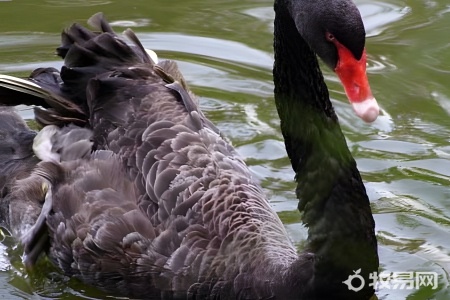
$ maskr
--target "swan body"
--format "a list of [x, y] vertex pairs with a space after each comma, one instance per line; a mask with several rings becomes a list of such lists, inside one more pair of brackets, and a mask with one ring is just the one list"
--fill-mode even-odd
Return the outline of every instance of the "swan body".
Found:
[[[52, 126], [36, 139], [35, 150], [41, 161], [34, 164], [26, 179], [34, 183], [39, 195], [25, 200], [42, 203], [41, 212], [28, 232], [20, 237], [25, 251], [24, 263], [31, 269], [41, 253], [46, 252], [51, 261], [66, 274], [112, 293], [147, 299], [369, 299], [374, 293], [373, 287], [367, 286], [357, 292], [349, 290], [343, 282], [358, 269], [366, 280], [379, 268], [373, 217], [363, 183], [341, 131], [315, 56], [315, 52], [347, 82], [362, 82], [358, 93], [350, 89], [349, 100], [370, 103], [356, 114], [370, 122], [378, 112], [364, 72], [361, 76], [361, 59], [365, 65], [364, 30], [358, 11], [352, 2], [345, 0], [292, 1], [276, 0], [275, 5], [274, 74], [275, 98], [287, 151], [296, 175], [299, 209], [309, 230], [307, 245], [300, 255], [291, 243], [283, 225], [243, 160], [217, 129], [203, 114], [174, 62], [152, 60], [131, 30], [125, 33], [134, 44], [129, 45], [116, 35], [99, 13], [88, 22], [99, 31], [94, 33], [76, 23], [64, 31], [58, 53], [64, 60], [64, 67], [59, 71], [51, 68], [34, 70], [27, 82], [8, 79], [0, 88], [0, 103], [14, 106], [19, 98], [26, 104], [38, 104], [44, 108], [34, 108], [39, 124]], [[316, 19], [322, 13], [336, 14], [333, 9], [339, 13], [351, 11], [345, 20], [338, 16], [339, 31], [333, 32], [335, 19]], [[10, 204], [17, 201], [22, 191], [19, 182], [8, 195]], [[348, 75], [340, 59], [343, 52], [346, 56], [346, 62], [358, 70]], [[317, 33], [311, 37], [307, 25], [318, 26]], [[77, 124], [84, 133], [69, 136]], [[356, 28], [352, 38], [344, 31]]]

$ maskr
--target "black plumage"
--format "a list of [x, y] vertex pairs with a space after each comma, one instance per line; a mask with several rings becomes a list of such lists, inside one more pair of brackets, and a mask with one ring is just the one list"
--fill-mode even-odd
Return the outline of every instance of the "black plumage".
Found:
[[[25, 248], [27, 265], [32, 267], [40, 252], [47, 251], [47, 255], [64, 273], [110, 292], [141, 298], [189, 299], [368, 299], [375, 293], [369, 285], [356, 294], [341, 282], [360, 267], [365, 278], [379, 267], [373, 218], [361, 178], [343, 137], [312, 48], [299, 33], [286, 1], [278, 0], [275, 4], [275, 63], [274, 68], [275, 98], [288, 153], [296, 174], [299, 209], [309, 230], [307, 248], [298, 255], [276, 213], [272, 210], [263, 191], [240, 156], [201, 111], [174, 62], [154, 63], [133, 33], [127, 33], [134, 44], [129, 45], [115, 34], [100, 14], [89, 20], [99, 31], [94, 33], [77, 24], [64, 31], [58, 53], [66, 62], [59, 74], [53, 69], [41, 69], [28, 80], [40, 86], [7, 92], [7, 87], [1, 89], [0, 102], [11, 105], [18, 93], [34, 90], [35, 101], [48, 109], [38, 109], [37, 119], [42, 125], [75, 123], [93, 131], [91, 135], [77, 135], [83, 145], [92, 142], [92, 154], [82, 151], [71, 143], [59, 143], [59, 149], [72, 154], [57, 161], [42, 161], [36, 165], [28, 177], [46, 187], [44, 208], [33, 228], [22, 238]], [[332, 0], [352, 6], [352, 17], [360, 18], [349, 0]]]

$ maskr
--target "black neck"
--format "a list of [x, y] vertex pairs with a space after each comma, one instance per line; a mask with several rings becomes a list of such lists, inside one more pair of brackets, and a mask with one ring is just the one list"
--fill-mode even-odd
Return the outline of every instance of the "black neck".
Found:
[[[368, 280], [368, 274], [378, 270], [377, 244], [374, 232], [374, 223], [368, 198], [355, 162], [348, 148], [329, 98], [328, 91], [314, 53], [300, 35], [287, 9], [280, 1], [275, 1], [275, 38], [274, 43], [275, 59], [274, 70], [275, 100], [281, 123], [281, 130], [285, 140], [287, 152], [296, 175], [297, 187], [296, 193], [299, 200], [299, 209], [303, 216], [303, 221], [309, 228], [309, 233], [307, 250], [315, 254], [314, 275], [316, 282], [311, 285], [332, 288], [333, 282], [338, 290], [344, 288], [344, 292], [349, 292], [342, 282], [355, 271], [361, 268], [361, 275]], [[373, 290], [366, 283], [366, 288], [362, 293], [369, 293]]]

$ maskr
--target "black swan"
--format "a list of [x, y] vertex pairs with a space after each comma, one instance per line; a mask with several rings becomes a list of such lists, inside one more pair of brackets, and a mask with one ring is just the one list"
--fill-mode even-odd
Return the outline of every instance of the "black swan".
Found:
[[[366, 121], [375, 120], [379, 109], [370, 91], [365, 71], [365, 32], [359, 12], [351, 0], [275, 0], [274, 74], [275, 98], [287, 151], [296, 175], [298, 207], [309, 233], [306, 247], [298, 255], [276, 213], [272, 210], [263, 192], [240, 157], [219, 131], [202, 113], [175, 64], [169, 60], [155, 64], [132, 31], [125, 32], [134, 45], [129, 46], [115, 34], [99, 13], [89, 21], [100, 32], [92, 32], [76, 23], [64, 31], [58, 53], [65, 61], [60, 72], [51, 68], [34, 70], [27, 82], [4, 76], [0, 90], [0, 103], [11, 106], [20, 103], [42, 105], [34, 111], [40, 124], [64, 126], [71, 123], [86, 128], [74, 145], [66, 139], [67, 127], [46, 129], [36, 143], [58, 145], [57, 150], [50, 148], [56, 156], [39, 162], [24, 180], [36, 181], [37, 199], [43, 206], [35, 224], [21, 239], [25, 249], [24, 263], [31, 268], [42, 251], [66, 274], [110, 292], [139, 298], [170, 299], [370, 299], [375, 293], [369, 279], [371, 273], [378, 271], [377, 244], [370, 204], [360, 175], [343, 136], [316, 58], [315, 52], [338, 74], [357, 114]], [[343, 282], [358, 272], [366, 282], [358, 291], [350, 290]], [[11, 204], [19, 199], [24, 185], [17, 183], [7, 195], [10, 215], [14, 214]], [[92, 145], [93, 153], [85, 152]]]

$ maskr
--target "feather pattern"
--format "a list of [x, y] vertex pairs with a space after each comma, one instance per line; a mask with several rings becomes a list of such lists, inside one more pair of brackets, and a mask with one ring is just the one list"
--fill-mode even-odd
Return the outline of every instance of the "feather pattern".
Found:
[[[45, 140], [50, 142], [52, 151], [59, 154], [72, 153], [39, 164], [31, 177], [41, 176], [40, 182], [47, 182], [49, 187], [43, 207], [51, 206], [51, 210], [44, 209], [32, 229], [22, 237], [26, 252], [25, 263], [31, 268], [39, 254], [49, 245], [48, 253], [51, 260], [67, 274], [109, 291], [146, 298], [150, 295], [201, 298], [211, 294], [232, 298], [238, 295], [270, 297], [276, 292], [265, 284], [287, 269], [298, 257], [279, 218], [271, 208], [261, 188], [242, 159], [214, 125], [204, 116], [174, 62], [164, 61], [157, 65], [147, 57], [141, 46], [129, 46], [116, 36], [103, 19], [95, 19], [96, 27], [107, 32], [95, 33], [75, 24], [63, 33], [63, 44], [57, 51], [66, 61], [56, 82], [62, 82], [60, 90], [54, 93], [69, 99], [85, 112], [82, 119], [93, 132], [94, 152], [87, 155], [76, 146], [90, 134], [78, 134], [74, 125], [60, 129], [48, 127], [44, 131], [52, 132]], [[59, 126], [66, 112], [52, 111], [51, 122]], [[236, 278], [246, 278], [233, 288]], [[43, 69], [38, 78], [50, 78], [43, 75]], [[48, 69], [53, 77], [55, 70]], [[46, 243], [45, 231], [49, 238]]]
[[[29, 179], [28, 177], [39, 160], [34, 155], [32, 148], [33, 139], [36, 135], [35, 131], [30, 130], [23, 120], [12, 108], [0, 107], [0, 216], [0, 226], [5, 227], [15, 236], [20, 236], [29, 230], [38, 217], [42, 205], [42, 201], [45, 196], [40, 184]], [[16, 192], [20, 196], [14, 199], [11, 194]], [[21, 189], [16, 189], [19, 181]]]
[[[341, 278], [349, 275], [354, 263], [339, 266], [339, 261], [330, 259], [347, 251], [362, 252], [354, 261], [361, 262], [360, 256], [369, 255], [367, 272], [372, 270], [377, 260], [370, 209], [361, 179], [337, 125], [337, 137], [333, 140], [350, 159], [348, 171], [329, 174], [330, 185], [347, 197], [351, 212], [326, 189], [316, 192], [308, 187], [308, 177], [324, 173], [321, 167], [296, 176], [306, 179], [299, 184], [298, 196], [312, 194], [308, 200], [301, 198], [299, 209], [305, 210], [311, 229], [307, 247], [298, 255], [277, 215], [272, 209], [263, 191], [240, 156], [203, 113], [174, 62], [152, 60], [132, 31], [125, 32], [133, 44], [129, 45], [116, 34], [99, 13], [88, 21], [99, 31], [93, 32], [75, 23], [62, 33], [62, 44], [56, 52], [65, 60], [60, 74], [53, 69], [42, 69], [31, 76], [32, 88], [22, 82], [8, 78], [8, 85], [0, 85], [0, 96], [7, 97], [17, 95], [18, 87], [28, 87], [18, 92], [31, 94], [27, 101], [43, 103], [44, 109], [38, 110], [37, 119], [42, 125], [63, 125], [74, 123], [89, 129], [87, 134], [68, 136], [66, 131], [77, 132], [75, 127], [58, 128], [50, 138], [51, 148], [62, 154], [56, 159], [39, 162], [26, 180], [47, 188], [35, 196], [42, 209], [33, 226], [23, 238], [26, 265], [32, 267], [39, 254], [45, 252], [63, 272], [110, 292], [135, 297], [157, 299], [328, 299], [332, 294], [335, 299], [362, 299], [374, 293], [371, 287], [353, 295], [343, 286]], [[300, 145], [309, 151], [312, 146], [327, 149], [327, 145], [297, 138], [295, 134], [283, 130], [291, 160], [307, 152], [295, 149]], [[324, 228], [333, 228], [332, 221], [338, 219], [341, 232], [330, 230], [334, 236], [327, 240]], [[349, 174], [354, 191], [348, 192], [347, 180], [338, 174]], [[357, 222], [348, 226], [346, 220], [361, 212]], [[335, 218], [326, 205], [344, 214]], [[330, 273], [326, 274], [323, 261], [332, 263]], [[24, 191], [17, 182], [13, 196]], [[303, 114], [300, 104], [289, 111]], [[292, 163], [297, 172], [297, 164], [310, 161], [298, 159]], [[279, 103], [279, 109], [294, 102]], [[333, 244], [341, 237], [346, 243]], [[334, 127], [336, 118], [327, 123]], [[368, 235], [360, 239], [361, 232]], [[329, 290], [322, 289], [328, 283]]]

